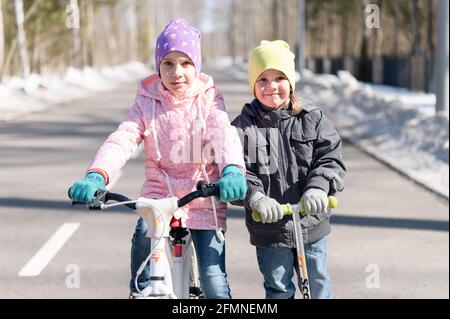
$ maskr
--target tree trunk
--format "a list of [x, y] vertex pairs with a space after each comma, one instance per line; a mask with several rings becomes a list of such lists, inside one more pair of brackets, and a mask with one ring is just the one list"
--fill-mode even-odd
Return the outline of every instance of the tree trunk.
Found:
[[[16, 51], [17, 47], [18, 38], [14, 38], [11, 43], [3, 65], [3, 75], [9, 73], [9, 68], [13, 59], [14, 55]], [[22, 23], [26, 23], [31, 16], [36, 12], [42, 1], [43, 0], [35, 0], [35, 1], [26, 13], [25, 15], [24, 22]]]
[[86, 16], [85, 33], [83, 44], [83, 55], [83, 59], [87, 65], [92, 66], [94, 65], [94, 50], [93, 46], [94, 40], [94, 31], [95, 15], [93, 1], [87, 0], [89, 1], [85, 1], [86, 5], [86, 13], [85, 11]]
[[4, 31], [3, 16], [2, 1], [4, 0], [0, 0], [0, 83], [1, 83], [3, 78], [4, 60], [4, 52], [5, 44]]
[[[254, 23], [251, 23], [244, 29], [245, 33], [245, 46], [244, 46], [246, 54], [252, 49], [253, 49], [254, 45], [254, 30], [255, 26]], [[254, 2], [249, 1], [245, 1], [243, 2], [244, 6], [244, 11], [245, 17], [252, 17], [254, 12], [253, 8], [253, 4]], [[254, 18], [249, 21], [254, 21]]]
[[345, 57], [349, 56], [348, 43], [349, 23], [349, 17], [345, 13], [341, 11], [341, 53], [343, 57]]
[[326, 42], [325, 40], [326, 48], [326, 57], [327, 59], [331, 58], [333, 50], [333, 46], [334, 40], [333, 42], [334, 30], [334, 24], [333, 20], [334, 8], [334, 2], [330, 2], [328, 5], [326, 12], [327, 13], [326, 22], [328, 27], [326, 29]]
[[361, 27], [363, 31], [363, 35], [362, 42], [360, 50], [360, 55], [359, 70], [358, 75], [359, 75], [358, 79], [362, 81], [371, 81], [369, 73], [370, 63], [368, 53], [369, 49], [369, 45], [370, 29], [366, 27], [365, 8], [370, 4], [368, 0], [362, 0], [362, 10]]
[[411, 89], [416, 90], [423, 90], [425, 87], [425, 77], [424, 58], [422, 54], [421, 43], [420, 11], [418, 5], [418, 0], [409, 0], [409, 10], [411, 22], [412, 33], [411, 62], [411, 74], [410, 83]]
[[305, 61], [305, 55], [306, 49], [305, 47], [306, 43], [305, 39], [306, 31], [306, 13], [305, 0], [298, 0], [298, 36], [298, 70], [301, 75], [303, 74], [303, 70], [306, 66]]
[[427, 37], [428, 50], [428, 54], [433, 54], [435, 50], [434, 44], [433, 41], [434, 32], [433, 21], [434, 21], [433, 16], [434, 16], [433, 7], [435, 2], [433, 0], [429, 0], [428, 2], [427, 11], [427, 18], [428, 22], [427, 29], [428, 39]]
[[394, 55], [397, 56], [399, 55], [399, 43], [400, 39], [401, 21], [401, 7], [400, 0], [395, 0], [394, 3], [394, 31], [393, 29], [394, 35]]
[[31, 57], [32, 61], [31, 68], [32, 72], [37, 72], [35, 73], [41, 74], [41, 59], [42, 53], [41, 55], [42, 50], [41, 31], [41, 27], [42, 23], [41, 21], [41, 17], [38, 17], [36, 21], [36, 25], [34, 30], [32, 39], [33, 39], [32, 53]]
[[280, 27], [281, 21], [280, 21], [282, 18], [280, 12], [281, 11], [280, 7], [281, 3], [277, 1], [274, 1], [273, 4], [273, 8], [272, 10], [274, 19], [273, 28], [273, 38], [277, 39], [280, 38], [280, 34], [281, 32]]
[[28, 55], [27, 51], [27, 47], [26, 36], [24, 26], [24, 21], [23, 0], [14, 0], [15, 9], [15, 13], [17, 32], [17, 43], [19, 51], [19, 57], [20, 61], [21, 73], [22, 77], [25, 78], [29, 76], [30, 72], [30, 67]]
[[412, 53], [413, 55], [417, 55], [421, 53], [421, 44], [420, 25], [419, 10], [417, 0], [410, 0], [409, 3], [409, 7], [412, 31], [413, 40], [412, 47]]
[[[103, 32], [103, 38], [105, 39], [107, 47], [109, 52], [120, 53], [120, 44], [117, 42], [111, 21], [110, 17], [112, 13], [110, 8], [103, 6], [100, 10], [100, 15], [102, 23], [101, 31]], [[107, 57], [108, 64], [116, 65], [126, 60], [129, 56], [121, 58], [120, 54], [113, 54]], [[129, 51], [130, 47], [125, 45]]]
[[449, 4], [448, 0], [439, 0], [438, 19], [438, 35], [436, 56], [435, 65], [435, 91], [437, 99], [436, 108], [436, 114], [443, 113], [448, 116], [449, 112]]
[[230, 40], [229, 42], [230, 46], [230, 50], [233, 61], [235, 61], [235, 60], [238, 55], [238, 7], [237, 9], [238, 4], [237, 4], [236, 0], [233, 0], [231, 4], [230, 13]]
[[435, 4], [435, 0], [429, 0], [427, 7], [427, 48], [425, 56], [426, 58], [426, 66], [425, 70], [426, 74], [426, 86], [425, 88], [427, 92], [432, 91], [434, 72], [433, 68], [435, 63], [434, 62], [435, 45], [434, 44], [434, 34], [435, 34], [433, 22], [434, 22], [434, 10], [433, 8]]
[[138, 31], [136, 9], [136, 0], [127, 0], [127, 12], [128, 32], [129, 38], [128, 36], [129, 53], [128, 60], [134, 60], [132, 61], [138, 60]]
[[[373, 45], [372, 57], [381, 57], [383, 54], [383, 45], [384, 35], [383, 28], [379, 27], [381, 28], [377, 28], [373, 29], [374, 33], [375, 33], [375, 37]], [[380, 6], [380, 11], [382, 11], [381, 6], [382, 8], [382, 1], [377, 0], [376, 4], [379, 8]]]
[[69, 0], [69, 5], [67, 9], [69, 14], [68, 21], [69, 23], [65, 25], [71, 29], [70, 55], [70, 65], [81, 70], [82, 66], [82, 55], [81, 46], [80, 23], [80, 11], [78, 3], [78, 0]]

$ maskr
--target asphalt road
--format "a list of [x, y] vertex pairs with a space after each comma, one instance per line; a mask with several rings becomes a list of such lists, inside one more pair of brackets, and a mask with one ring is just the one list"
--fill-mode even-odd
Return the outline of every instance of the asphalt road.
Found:
[[[117, 90], [0, 124], [0, 298], [126, 298], [128, 294], [130, 240], [137, 220], [137, 216], [120, 208], [107, 213], [95, 213], [68, 206], [67, 189], [74, 181], [80, 178], [99, 145], [124, 117], [132, 104], [136, 88], [134, 84], [123, 86]], [[332, 220], [333, 230], [329, 237], [329, 266], [335, 298], [449, 298], [449, 264], [448, 201], [439, 198], [373, 159], [348, 143], [344, 143], [344, 156], [348, 169], [345, 191], [338, 197], [339, 203]], [[227, 237], [227, 269], [233, 298], [264, 298], [262, 278], [258, 270], [254, 248], [250, 244], [241, 209], [230, 206]], [[237, 115], [243, 103], [250, 99], [246, 83], [233, 80], [227, 73], [210, 70], [224, 95], [231, 120]], [[143, 153], [129, 160], [113, 190], [135, 198], [143, 180]], [[53, 236], [63, 243], [55, 255], [39, 266], [28, 268], [37, 252], [50, 248], [44, 244]]]

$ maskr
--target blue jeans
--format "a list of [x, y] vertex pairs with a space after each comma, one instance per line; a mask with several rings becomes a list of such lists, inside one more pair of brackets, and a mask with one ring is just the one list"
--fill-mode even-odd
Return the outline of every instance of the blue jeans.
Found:
[[[217, 241], [215, 230], [189, 230], [196, 250], [198, 262], [201, 287], [205, 298], [210, 299], [231, 299], [230, 291], [225, 268], [225, 243]], [[139, 267], [149, 254], [151, 245], [150, 239], [146, 237], [147, 225], [141, 217], [137, 223], [134, 235], [132, 239], [131, 254], [131, 274], [130, 287], [131, 291], [135, 292], [135, 277]], [[148, 263], [139, 277], [138, 282], [139, 289], [142, 290], [150, 284], [149, 278], [150, 276], [150, 268]]]
[[[295, 268], [299, 287], [301, 282], [299, 269], [296, 257], [296, 250], [288, 248], [271, 248], [257, 247], [256, 250], [259, 268], [264, 277], [264, 286], [266, 293], [266, 299], [286, 299], [294, 297], [296, 289], [292, 281]], [[316, 299], [329, 299], [333, 298], [331, 290], [331, 282], [327, 270], [327, 240], [324, 238], [314, 243], [305, 245], [306, 262], [310, 284], [311, 298]]]

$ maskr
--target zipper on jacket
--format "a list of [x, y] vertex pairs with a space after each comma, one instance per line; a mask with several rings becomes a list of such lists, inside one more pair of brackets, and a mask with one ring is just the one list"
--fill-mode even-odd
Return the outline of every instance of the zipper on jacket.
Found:
[[[286, 147], [282, 132], [281, 131], [281, 122], [280, 120], [280, 125], [277, 125], [277, 133], [278, 143], [280, 144], [279, 157], [280, 169], [279, 167], [280, 175], [280, 180], [282, 189], [281, 190], [283, 195], [285, 193], [287, 188], [286, 185], [287, 185], [286, 180], [286, 176], [285, 172], [286, 168], [284, 164], [283, 158], [285, 158], [286, 152]], [[289, 238], [289, 246], [293, 247], [294, 249], [295, 245], [295, 239], [293, 229], [293, 227], [291, 227], [287, 229]], [[291, 219], [290, 223], [294, 223], [293, 219]]]

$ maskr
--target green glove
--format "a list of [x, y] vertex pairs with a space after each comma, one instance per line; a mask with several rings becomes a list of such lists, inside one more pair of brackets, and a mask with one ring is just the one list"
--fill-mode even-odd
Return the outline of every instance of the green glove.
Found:
[[80, 180], [74, 183], [70, 190], [70, 196], [72, 200], [77, 201], [87, 202], [91, 202], [94, 196], [95, 192], [99, 189], [105, 190], [105, 180], [103, 176], [98, 173], [94, 172], [87, 174], [83, 180]]
[[217, 183], [219, 187], [220, 191], [220, 200], [223, 202], [229, 202], [245, 198], [247, 191], [247, 185], [246, 180], [240, 168], [234, 165], [230, 165], [225, 167], [222, 173], [222, 177], [220, 179]]

